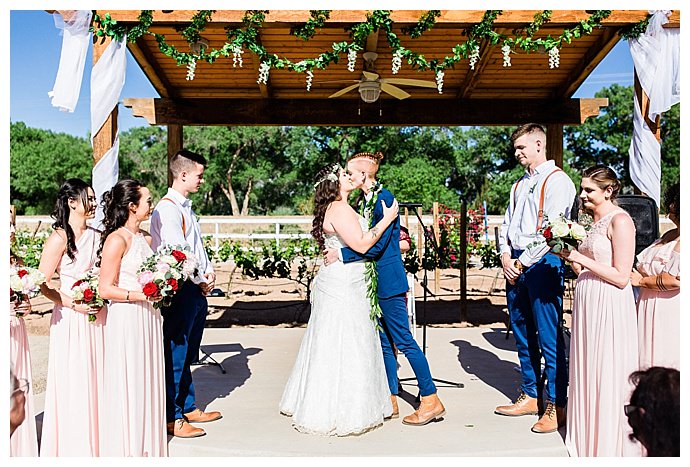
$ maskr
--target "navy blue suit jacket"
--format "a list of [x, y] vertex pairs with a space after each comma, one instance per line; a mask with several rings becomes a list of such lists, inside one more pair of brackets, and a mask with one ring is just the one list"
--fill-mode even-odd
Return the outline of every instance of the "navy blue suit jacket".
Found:
[[[341, 249], [344, 264], [364, 259], [376, 261], [376, 267], [378, 274], [378, 285], [377, 294], [379, 298], [387, 298], [407, 292], [409, 288], [407, 277], [401, 255], [399, 242], [400, 232], [400, 222], [398, 216], [381, 235], [378, 241], [365, 253], [361, 254], [348, 247]], [[383, 199], [387, 207], [391, 206], [394, 200], [393, 194], [382, 188], [375, 203], [373, 212], [374, 226], [383, 218], [383, 209], [381, 205]]]

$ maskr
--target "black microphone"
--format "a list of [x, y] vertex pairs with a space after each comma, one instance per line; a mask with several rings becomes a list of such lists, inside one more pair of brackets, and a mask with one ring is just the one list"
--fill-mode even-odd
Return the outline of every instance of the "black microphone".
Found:
[[413, 208], [422, 207], [422, 203], [414, 203], [398, 202], [399, 208]]

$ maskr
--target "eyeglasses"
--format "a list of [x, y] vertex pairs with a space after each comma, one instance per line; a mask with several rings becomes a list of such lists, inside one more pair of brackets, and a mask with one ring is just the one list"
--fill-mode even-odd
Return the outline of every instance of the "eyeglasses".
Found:
[[17, 387], [13, 390], [12, 395], [13, 396], [14, 396], [20, 392], [25, 393], [23, 394], [28, 394], [28, 393], [30, 386], [30, 382], [26, 379], [21, 378], [17, 380]]
[[630, 417], [632, 413], [638, 410], [640, 408], [637, 406], [628, 404], [624, 406], [624, 412], [627, 417]]

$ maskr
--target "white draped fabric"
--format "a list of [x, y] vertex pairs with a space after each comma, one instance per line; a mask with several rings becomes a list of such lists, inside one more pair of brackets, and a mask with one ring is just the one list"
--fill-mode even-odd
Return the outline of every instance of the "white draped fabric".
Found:
[[67, 11], [58, 11], [53, 14], [56, 27], [62, 30], [63, 38], [60, 61], [53, 90], [48, 92], [52, 105], [63, 111], [74, 112], [79, 97], [86, 57], [91, 37], [89, 30], [92, 14], [91, 10], [69, 10]]
[[107, 119], [111, 112], [118, 103], [125, 80], [126, 68], [126, 34], [120, 41], [112, 40], [93, 68], [91, 75], [91, 133], [93, 138]]
[[[653, 121], [656, 117], [680, 101], [680, 28], [664, 29], [663, 25], [667, 23], [670, 10], [650, 11], [653, 15], [644, 34], [637, 39], [630, 40], [629, 44], [636, 72], [642, 88], [649, 98], [650, 106], [648, 118]], [[635, 95], [633, 135], [629, 152], [631, 178], [637, 187], [660, 204], [660, 181], [661, 177], [660, 144], [644, 120], [641, 108], [641, 104]]]
[[102, 194], [111, 189], [118, 181], [119, 167], [118, 157], [119, 149], [119, 134], [115, 139], [114, 143], [110, 150], [104, 155], [92, 169], [92, 186], [99, 205], [96, 214], [94, 221], [91, 225], [96, 228], [100, 229], [102, 224], [103, 214], [102, 208], [100, 204]]

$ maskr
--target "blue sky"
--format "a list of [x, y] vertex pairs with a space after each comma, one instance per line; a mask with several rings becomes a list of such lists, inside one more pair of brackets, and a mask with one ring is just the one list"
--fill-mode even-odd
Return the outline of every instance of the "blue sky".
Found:
[[[85, 137], [89, 134], [90, 128], [90, 76], [92, 57], [90, 47], [78, 104], [74, 113], [62, 112], [51, 106], [48, 92], [52, 89], [59, 62], [62, 39], [51, 15], [42, 10], [29, 11], [15, 10], [10, 12], [10, 118], [12, 122], [23, 121], [29, 126]], [[621, 40], [577, 91], [575, 97], [593, 97], [597, 91], [614, 83], [631, 86], [633, 79], [633, 65], [627, 42]], [[126, 81], [121, 97], [158, 97], [156, 92], [128, 52], [128, 59]], [[145, 120], [131, 116], [131, 110], [120, 106], [119, 123], [121, 131], [137, 126], [146, 126]]]

